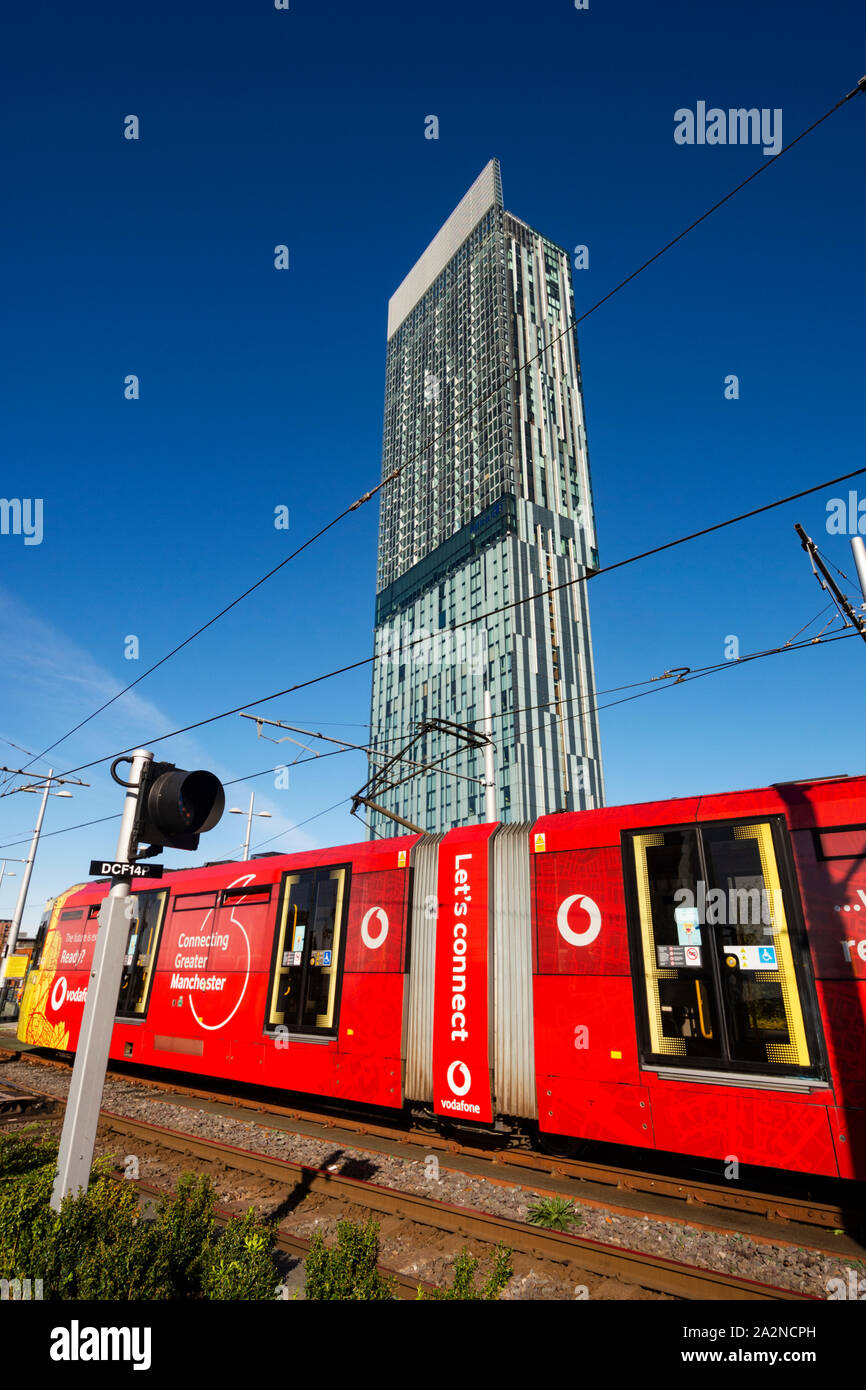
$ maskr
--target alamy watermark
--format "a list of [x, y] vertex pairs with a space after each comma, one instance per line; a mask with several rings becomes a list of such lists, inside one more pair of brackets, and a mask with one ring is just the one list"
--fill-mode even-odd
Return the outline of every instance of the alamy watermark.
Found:
[[840, 498], [831, 498], [826, 505], [827, 514], [826, 527], [827, 533], [831, 535], [866, 535], [866, 497], [860, 498], [855, 490], [850, 490], [846, 499]]
[[16, 1279], [1, 1278], [0, 1283], [0, 1301], [43, 1301], [43, 1280], [40, 1278], [33, 1280], [29, 1278], [21, 1279]]
[[476, 675], [482, 674], [487, 660], [486, 632], [474, 633], [468, 628], [449, 629], [433, 632], [422, 626], [412, 627], [405, 621], [380, 629], [377, 640], [377, 656], [387, 664], [399, 666], [404, 664], [416, 667], [426, 666], [436, 670], [447, 668], [464, 668]]
[[845, 1272], [845, 1277], [837, 1277], [829, 1279], [825, 1285], [828, 1301], [838, 1301], [843, 1300], [862, 1301], [866, 1300], [866, 1277], [862, 1277], [864, 1272], [848, 1265]]
[[24, 536], [24, 545], [41, 545], [43, 538], [43, 499], [34, 499], [0, 498], [0, 535], [5, 536], [11, 535]]
[[681, 145], [703, 145], [746, 144], [761, 145], [765, 156], [776, 156], [782, 148], [782, 109], [756, 108], [725, 109], [707, 106], [706, 101], [698, 101], [694, 112], [689, 108], [679, 108], [674, 114], [674, 141]]
[[774, 923], [784, 921], [784, 907], [781, 889], [772, 889], [772, 909], [770, 896], [764, 888], [708, 889], [704, 881], [698, 881], [696, 894], [687, 888], [677, 889], [674, 894], [676, 919], [684, 926], [690, 922], [696, 925], [734, 925], [763, 926], [765, 934], [775, 934], [777, 929]]

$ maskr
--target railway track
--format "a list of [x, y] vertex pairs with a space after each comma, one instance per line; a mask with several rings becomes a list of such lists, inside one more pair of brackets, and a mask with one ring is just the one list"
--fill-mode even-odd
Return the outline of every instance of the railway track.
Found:
[[[521, 1222], [316, 1167], [275, 1157], [102, 1109], [99, 1123], [104, 1135], [116, 1134], [127, 1142], [146, 1143], [208, 1164], [243, 1172], [285, 1188], [287, 1197], [299, 1192], [324, 1196], [376, 1215], [389, 1215], [459, 1237], [476, 1239], [492, 1246], [504, 1243], [514, 1252], [568, 1266], [570, 1279], [584, 1274], [613, 1279], [680, 1299], [742, 1301], [817, 1301], [810, 1295], [565, 1232], [541, 1229]], [[309, 1247], [305, 1239], [282, 1230], [279, 1248], [303, 1256]], [[398, 1275], [398, 1289], [400, 1298], [416, 1297], [419, 1280]], [[63, 1097], [44, 1097], [64, 1107]]]
[[[511, 1148], [496, 1150], [450, 1139], [416, 1126], [408, 1130], [365, 1119], [329, 1116], [317, 1111], [209, 1089], [198, 1088], [109, 1068], [108, 1076], [207, 1105], [253, 1112], [260, 1118], [270, 1115], [304, 1125], [306, 1134], [328, 1140], [338, 1133], [415, 1149], [417, 1159], [435, 1150], [492, 1170], [486, 1175], [494, 1181], [524, 1184], [528, 1175], [561, 1179], [579, 1188], [568, 1193], [582, 1202], [599, 1205], [625, 1201], [622, 1211], [635, 1211], [634, 1199], [643, 1195], [657, 1200], [659, 1212], [667, 1219], [689, 1221], [712, 1230], [745, 1229], [721, 1225], [712, 1219], [718, 1211], [755, 1219], [747, 1230], [754, 1236], [756, 1222], [815, 1228], [823, 1232], [850, 1231], [856, 1237], [866, 1232], [866, 1215], [836, 1203], [743, 1189], [734, 1185], [687, 1179], [613, 1165], [552, 1157], [539, 1152]], [[57, 1058], [46, 1058], [27, 1052], [28, 1059], [69, 1072], [69, 1064]], [[467, 1171], [480, 1172], [477, 1165]]]
[[[562, 1232], [537, 1229], [519, 1222], [382, 1186], [363, 1179], [336, 1174], [146, 1122], [102, 1111], [103, 1128], [128, 1140], [154, 1144], [203, 1161], [260, 1176], [292, 1190], [301, 1187], [305, 1193], [324, 1194], [373, 1213], [393, 1215], [461, 1237], [476, 1238], [493, 1245], [503, 1242], [516, 1252], [575, 1266], [596, 1275], [613, 1278], [680, 1298], [698, 1300], [818, 1301], [807, 1295]], [[410, 1281], [417, 1290], [418, 1280]]]
[[[379, 1275], [394, 1281], [396, 1299], [403, 1301], [417, 1301], [419, 1289], [430, 1294], [435, 1286], [416, 1276], [410, 1276], [380, 1263], [376, 1269]], [[276, 1234], [275, 1247], [284, 1254], [305, 1260], [310, 1251], [311, 1241], [304, 1237], [279, 1228]], [[155, 1199], [172, 1195], [169, 1190], [147, 1181], [139, 1179], [134, 1182], [139, 1193]], [[217, 1224], [224, 1228], [235, 1214], [226, 1208], [216, 1205], [213, 1210]], [[128, 1181], [119, 1177], [117, 1181]]]
[[10, 1084], [1, 1084], [0, 1089], [0, 1116], [7, 1117], [44, 1112], [53, 1108], [55, 1098], [43, 1092], [36, 1092]]

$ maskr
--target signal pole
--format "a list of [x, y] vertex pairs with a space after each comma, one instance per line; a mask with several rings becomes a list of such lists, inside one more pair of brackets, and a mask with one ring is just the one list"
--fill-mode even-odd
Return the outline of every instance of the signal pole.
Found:
[[[130, 882], [133, 877], [162, 878], [163, 866], [140, 864], [164, 847], [196, 850], [201, 832], [211, 829], [221, 818], [225, 803], [223, 786], [213, 774], [203, 770], [189, 772], [169, 763], [155, 762], [151, 751], [137, 748], [132, 756], [118, 756], [110, 768], [114, 781], [127, 788], [115, 861], [91, 861], [90, 873], [111, 877], [111, 888], [99, 912], [99, 922], [60, 1144], [57, 1170], [50, 1205], [58, 1213], [65, 1196], [88, 1190], [97, 1127], [129, 933]], [[116, 774], [118, 764], [131, 763], [131, 780], [125, 781]], [[150, 845], [139, 853], [139, 843]]]
[[[59, 1213], [64, 1196], [88, 1188], [102, 1096], [122, 975], [129, 925], [126, 909], [130, 893], [130, 873], [116, 876], [99, 913], [99, 926], [93, 954], [83, 1016], [67, 1102], [58, 1158], [58, 1166], [50, 1206]], [[117, 862], [128, 866], [134, 858], [138, 847], [131, 836], [135, 825], [140, 784], [154, 753], [138, 748], [132, 756], [131, 779], [128, 783], [117, 847]]]

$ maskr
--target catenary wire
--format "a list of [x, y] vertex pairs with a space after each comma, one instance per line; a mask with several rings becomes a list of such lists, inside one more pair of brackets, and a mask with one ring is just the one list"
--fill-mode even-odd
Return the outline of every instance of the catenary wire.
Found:
[[[670, 685], [659, 686], [595, 707], [585, 713], [593, 713], [642, 698], [712, 674], [756, 660], [794, 650], [798, 650], [858, 636], [856, 632], [848, 632], [825, 638], [821, 637], [812, 638], [798, 644], [788, 644], [784, 646], [750, 654], [740, 658], [732, 659], [701, 669], [679, 678]], [[539, 724], [522, 731], [523, 737], [545, 729], [547, 725]], [[471, 752], [476, 750], [460, 749], [446, 755], [450, 757], [462, 752]], [[505, 712], [493, 718], [509, 718], [512, 712]], [[533, 782], [536, 791], [544, 792], [545, 788]], [[412, 780], [411, 776], [402, 780]], [[502, 743], [501, 737], [496, 743]]]
[[472, 416], [489, 400], [518, 379], [523, 372], [586, 319], [732, 198], [857, 94], [866, 89], [866, 76], [853, 89], [748, 176], [588, 309], [568, 323], [534, 354], [508, 374], [484, 395], [424, 445], [412, 456], [340, 513], [286, 557], [130, 683], [32, 759], [41, 759], [141, 682], [218, 621], [270, 578], [353, 511], [357, 510], [432, 448], [443, 438]]
[[[755, 516], [866, 472], [866, 466], [813, 486], [663, 544], [594, 571], [592, 575], [584, 575], [544, 589], [496, 609], [475, 616], [442, 631], [455, 631], [497, 615], [602, 574], [608, 573]], [[263, 704], [371, 664], [377, 659], [374, 654], [268, 695], [260, 697], [164, 734], [144, 740], [148, 745], [165, 741], [250, 709], [257, 704]], [[134, 747], [143, 746], [139, 743], [66, 770], [60, 775], [65, 776], [93, 767], [132, 751]], [[405, 651], [431, 639], [427, 636], [414, 639], [395, 650]]]
[[33, 755], [32, 760], [44, 759], [45, 754], [51, 751], [116, 701], [131, 690], [229, 612], [286, 565], [334, 527], [338, 522], [372, 498], [388, 482], [386, 478], [342, 511], [242, 593], [233, 600], [134, 680], [37, 755]]
[[[741, 665], [749, 661], [760, 659], [793, 650], [798, 650], [841, 640], [859, 635], [851, 632], [824, 638], [813, 638], [800, 643], [766, 650], [713, 665], [679, 678], [670, 685], [659, 685], [651, 689], [617, 701], [611, 701], [604, 705], [595, 707], [599, 710], [610, 708], [637, 698], [663, 690], [671, 689], [676, 685], [683, 684], [690, 680], [714, 673], [727, 668]], [[43, 834], [40, 838], [49, 838], [53, 836], [69, 833], [82, 828], [108, 821], [120, 819], [120, 813], [112, 815]], [[273, 772], [275, 768], [268, 768], [256, 773], [233, 779], [223, 784], [225, 787]], [[319, 755], [318, 758], [303, 759], [299, 764], [321, 760], [326, 757], [334, 756], [356, 750], [341, 747], [332, 753]], [[0, 844], [0, 849], [8, 848], [23, 843], [28, 843], [30, 836]], [[259, 842], [253, 848], [259, 848], [280, 838], [289, 831], [287, 830], [265, 840]], [[496, 719], [507, 719], [519, 711], [508, 711], [492, 717]], [[452, 757], [462, 753], [467, 753], [475, 750], [461, 749], [454, 750], [442, 757]], [[350, 796], [342, 799], [333, 806], [326, 809], [331, 810], [351, 800]], [[294, 829], [309, 822], [305, 821], [289, 829]], [[327, 812], [323, 811], [310, 818], [314, 819]], [[629, 685], [616, 689], [629, 689]], [[635, 685], [643, 684], [647, 682], [636, 682]], [[525, 709], [533, 709], [539, 707], [533, 706]], [[422, 772], [416, 775], [425, 775]], [[532, 729], [525, 732], [533, 732]], [[588, 713], [596, 712], [592, 710]]]

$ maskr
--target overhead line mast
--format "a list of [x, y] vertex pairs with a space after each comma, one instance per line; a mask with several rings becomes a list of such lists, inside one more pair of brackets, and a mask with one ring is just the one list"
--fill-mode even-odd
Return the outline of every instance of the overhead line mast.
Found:
[[[795, 528], [804, 549], [809, 556], [813, 570], [823, 590], [828, 591], [840, 612], [848, 624], [852, 625], [866, 642], [866, 616], [858, 614], [847, 596], [842, 593], [826, 566], [815, 543], [806, 533], [800, 524], [796, 523]], [[862, 586], [866, 575], [866, 560], [863, 561], [863, 572], [861, 573], [861, 556], [855, 548], [855, 555]], [[866, 587], [864, 587], [864, 598], [866, 598]]]

